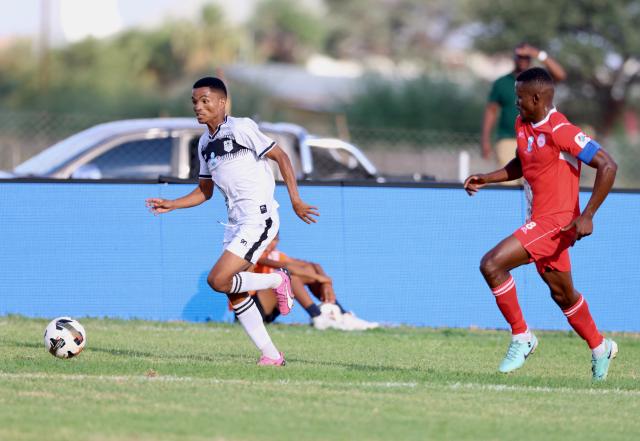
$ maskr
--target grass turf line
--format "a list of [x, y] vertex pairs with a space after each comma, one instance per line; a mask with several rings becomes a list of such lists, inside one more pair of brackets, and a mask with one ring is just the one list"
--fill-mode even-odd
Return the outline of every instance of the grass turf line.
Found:
[[82, 439], [93, 440], [333, 440], [357, 439], [378, 440], [479, 440], [484, 439], [553, 440], [640, 439], [640, 369], [640, 337], [635, 334], [616, 334], [621, 351], [605, 384], [591, 384], [589, 352], [583, 341], [568, 332], [537, 332], [541, 345], [522, 370], [506, 376], [495, 371], [509, 341], [507, 332], [400, 328], [351, 333], [333, 331], [321, 332], [302, 326], [269, 326], [274, 342], [286, 353], [289, 365], [285, 369], [256, 367], [257, 354], [241, 328], [235, 325], [80, 319], [88, 334], [87, 348], [78, 358], [58, 361], [44, 350], [42, 335], [47, 320], [0, 317], [0, 440]]

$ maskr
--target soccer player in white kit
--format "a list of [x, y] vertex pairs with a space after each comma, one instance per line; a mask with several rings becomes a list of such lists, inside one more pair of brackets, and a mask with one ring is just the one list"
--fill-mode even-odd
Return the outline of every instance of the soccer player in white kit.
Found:
[[192, 92], [192, 104], [198, 123], [206, 124], [207, 129], [200, 139], [199, 146], [200, 171], [198, 186], [186, 196], [172, 200], [151, 197], [145, 202], [154, 214], [161, 214], [180, 208], [187, 208], [199, 205], [212, 197], [215, 184], [225, 198], [229, 218], [224, 235], [223, 253], [209, 273], [207, 280], [212, 289], [227, 295], [242, 326], [262, 354], [258, 364], [281, 366], [285, 364], [284, 354], [277, 350], [266, 330], [260, 313], [248, 291], [272, 288], [276, 290], [279, 309], [283, 315], [289, 312], [293, 304], [293, 296], [289, 277], [285, 270], [269, 274], [257, 274], [250, 271], [279, 230], [278, 203], [274, 200], [275, 180], [266, 158], [276, 161], [287, 187], [293, 209], [305, 223], [316, 223], [314, 216], [319, 216], [317, 208], [304, 203], [299, 195], [295, 176], [289, 157], [276, 143], [261, 132], [255, 122], [248, 118], [237, 118], [226, 115], [227, 90], [223, 82], [216, 77], [205, 77], [195, 82]]

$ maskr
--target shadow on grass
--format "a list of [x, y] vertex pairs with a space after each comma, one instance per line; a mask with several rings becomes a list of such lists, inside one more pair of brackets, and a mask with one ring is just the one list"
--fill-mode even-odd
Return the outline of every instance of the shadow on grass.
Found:
[[[84, 350], [88, 353], [95, 352], [108, 354], [117, 357], [150, 358], [154, 359], [198, 361], [216, 363], [222, 360], [229, 361], [239, 361], [246, 362], [248, 356], [235, 353], [223, 353], [217, 352], [212, 355], [184, 355], [160, 354], [148, 351], [102, 347], [93, 345], [89, 348]], [[425, 373], [428, 372], [418, 366], [412, 367], [397, 367], [386, 365], [369, 365], [365, 364], [336, 361], [320, 361], [316, 359], [311, 360], [307, 359], [292, 357], [287, 358], [288, 363], [292, 363], [309, 366], [324, 366], [330, 368], [338, 368], [369, 373], [402, 373], [404, 378], [408, 374], [413, 374], [415, 377], [416, 372]], [[13, 340], [4, 340], [10, 346], [25, 348], [25, 347], [41, 349], [43, 345], [30, 342], [24, 342]]]

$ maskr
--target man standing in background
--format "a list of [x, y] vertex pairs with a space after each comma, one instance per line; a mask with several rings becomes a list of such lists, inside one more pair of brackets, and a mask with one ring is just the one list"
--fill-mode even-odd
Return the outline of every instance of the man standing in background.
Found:
[[492, 155], [491, 135], [497, 120], [496, 134], [497, 142], [495, 148], [496, 158], [499, 168], [503, 167], [515, 157], [516, 144], [514, 124], [519, 111], [516, 106], [515, 83], [517, 75], [531, 67], [532, 58], [537, 58], [548, 71], [556, 82], [564, 81], [567, 75], [561, 65], [544, 51], [525, 43], [521, 43], [514, 49], [514, 70], [508, 74], [499, 78], [493, 83], [485, 110], [482, 129], [482, 157], [489, 160]]

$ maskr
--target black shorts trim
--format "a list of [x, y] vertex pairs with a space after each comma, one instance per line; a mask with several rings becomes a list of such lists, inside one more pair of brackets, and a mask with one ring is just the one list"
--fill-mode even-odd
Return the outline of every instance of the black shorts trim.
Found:
[[252, 259], [255, 252], [260, 246], [268, 237], [269, 230], [273, 224], [271, 217], [265, 220], [266, 226], [263, 232], [258, 241], [253, 244], [244, 257], [248, 262], [252, 262]]

